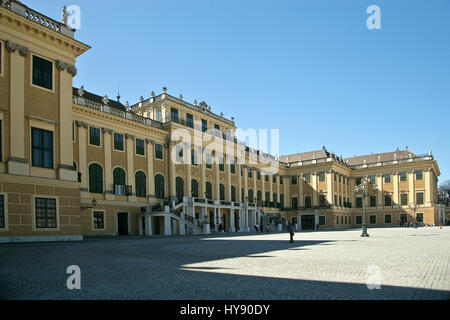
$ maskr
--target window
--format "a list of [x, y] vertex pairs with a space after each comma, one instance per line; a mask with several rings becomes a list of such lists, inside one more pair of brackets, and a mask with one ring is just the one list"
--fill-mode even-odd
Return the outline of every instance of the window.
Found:
[[100, 130], [99, 128], [91, 127], [89, 129], [89, 143], [92, 145], [96, 146], [100, 146]]
[[124, 151], [124, 138], [123, 134], [114, 133], [114, 150], [123, 151]]
[[236, 188], [233, 186], [231, 186], [231, 201], [235, 202], [236, 200]]
[[325, 180], [325, 173], [323, 172], [319, 172], [318, 176], [319, 174], [319, 182], [324, 182]]
[[212, 184], [210, 182], [206, 182], [206, 198], [210, 200], [212, 200]]
[[48, 198], [35, 198], [36, 228], [49, 228], [56, 229], [57, 227], [56, 199]]
[[280, 185], [283, 184], [283, 178], [281, 176], [279, 180], [280, 180]]
[[212, 163], [211, 154], [207, 153], [206, 154], [206, 168], [211, 169], [212, 169]]
[[334, 195], [334, 204], [337, 205], [338, 205], [338, 196], [336, 195]]
[[342, 176], [339, 175], [339, 177], [338, 182], [341, 183], [342, 183]]
[[145, 156], [145, 141], [141, 139], [136, 139], [136, 154], [139, 155]]
[[[4, 195], [0, 195], [0, 228], [5, 228], [6, 225], [5, 220], [5, 206]], [[1, 47], [0, 49], [1, 51]]]
[[402, 194], [401, 195], [401, 205], [404, 206], [408, 205], [408, 194], [404, 193]]
[[342, 206], [342, 196], [339, 196], [339, 206], [343, 207]]
[[309, 173], [308, 173], [306, 174], [305, 175], [305, 182], [309, 184], [311, 182], [311, 178]]
[[370, 196], [370, 207], [376, 207], [376, 196]]
[[135, 180], [136, 196], [139, 197], [147, 197], [146, 187], [147, 183], [146, 179], [146, 175], [144, 172], [140, 171], [137, 171], [135, 175]]
[[385, 195], [385, 206], [392, 206], [392, 196], [390, 195]]
[[261, 175], [260, 171], [257, 171], [257, 180], [261, 180]]
[[235, 165], [235, 161], [233, 158], [230, 163], [230, 170], [232, 174], [235, 174], [236, 167]]
[[53, 169], [53, 133], [54, 132], [35, 128], [32, 128], [32, 165], [36, 167], [40, 167]]
[[198, 184], [197, 180], [193, 179], [191, 181], [191, 187], [192, 197], [197, 198], [199, 197], [199, 191]]
[[158, 199], [164, 199], [165, 195], [164, 188], [165, 190], [165, 185], [164, 178], [162, 175], [158, 174], [155, 177], [155, 197]]
[[175, 181], [176, 187], [176, 196], [179, 201], [182, 201], [184, 196], [184, 180], [180, 177], [176, 177]]
[[326, 225], [326, 217], [324, 216], [319, 216], [319, 225], [322, 226]]
[[296, 185], [297, 183], [297, 177], [296, 176], [292, 176], [291, 179], [291, 183], [292, 185]]
[[345, 216], [344, 219], [344, 224], [347, 224], [347, 216]]
[[248, 169], [248, 178], [252, 178], [252, 169]]
[[400, 214], [400, 220], [402, 224], [406, 223], [408, 220], [408, 215], [406, 214]]
[[336, 174], [332, 175], [334, 176], [334, 182], [337, 182], [337, 175]]
[[178, 109], [174, 108], [171, 108], [171, 121], [176, 122], [178, 123], [179, 121], [178, 113]]
[[215, 132], [216, 130], [215, 134], [218, 136], [220, 136], [220, 125], [215, 124], [214, 126]]
[[419, 223], [423, 223], [424, 219], [423, 221], [423, 213], [417, 213], [416, 216], [416, 222]]
[[356, 182], [355, 180], [356, 186], [357, 186], [361, 184], [362, 182], [362, 178], [356, 178]]
[[339, 217], [336, 217], [336, 223], [338, 226], [339, 222]]
[[356, 197], [356, 208], [362, 208], [363, 204], [362, 201], [362, 197]]
[[156, 121], [161, 122], [162, 122], [162, 112], [161, 107], [157, 107], [156, 110], [156, 116], [155, 114]]
[[270, 205], [270, 192], [266, 192], [265, 195], [265, 203], [266, 205], [264, 206], [269, 207]]
[[117, 195], [125, 195], [125, 189], [126, 179], [126, 175], [124, 170], [120, 168], [116, 168], [113, 172], [113, 176], [114, 192]]
[[312, 206], [311, 196], [306, 196], [305, 199], [305, 208], [311, 208]]
[[400, 181], [403, 182], [407, 181], [407, 177], [406, 172], [401, 172], [400, 175]]
[[326, 205], [326, 199], [325, 195], [319, 195], [319, 206], [321, 207], [325, 207]]
[[224, 164], [224, 159], [223, 157], [219, 157], [219, 170], [222, 172], [224, 172], [225, 169]]
[[423, 205], [424, 203], [424, 194], [423, 192], [420, 192], [416, 193], [416, 203], [419, 205]]
[[376, 185], [376, 181], [375, 176], [371, 176], [369, 177], [370, 181], [370, 184], [374, 185], [375, 183]]
[[72, 121], [72, 140], [74, 143], [75, 139], [75, 123], [76, 122]]
[[385, 176], [384, 174], [384, 182], [387, 183], [391, 183], [391, 176], [390, 174], [386, 174]]
[[193, 115], [188, 113], [186, 115], [186, 125], [189, 127], [194, 128], [194, 126]]
[[225, 188], [223, 184], [220, 184], [219, 189], [220, 196], [220, 200], [223, 201], [225, 200]]
[[419, 170], [420, 171], [416, 171], [416, 180], [423, 180], [423, 171]]
[[208, 129], [208, 127], [207, 120], [202, 119], [201, 121], [202, 123], [202, 132], [206, 132]]
[[362, 216], [356, 216], [356, 223], [357, 225], [361, 225], [362, 223]]
[[273, 195], [273, 203], [274, 207], [277, 207], [278, 201], [277, 195], [275, 192]]
[[384, 223], [387, 224], [391, 224], [392, 222], [392, 216], [389, 214], [388, 214], [384, 216], [384, 221], [385, 219]]
[[198, 164], [197, 161], [197, 153], [195, 149], [191, 149], [191, 163], [192, 165], [196, 165]]
[[292, 203], [292, 208], [297, 209], [298, 207], [298, 198], [296, 197], [292, 197], [291, 201]]
[[89, 167], [89, 192], [94, 193], [103, 193], [103, 174], [102, 167], [98, 164], [91, 164]]
[[163, 158], [163, 145], [157, 144], [155, 144], [155, 158], [158, 159], [162, 160]]
[[95, 230], [100, 230], [105, 229], [104, 218], [104, 212], [102, 211], [94, 211], [93, 214], [93, 226]]
[[284, 194], [280, 194], [280, 205], [279, 208], [280, 206], [284, 208]]
[[274, 174], [272, 177], [273, 183], [276, 183], [276, 177]]
[[52, 62], [34, 55], [32, 55], [33, 70], [32, 79], [32, 83], [37, 86], [42, 87], [49, 90], [53, 90], [53, 64]]
[[269, 176], [267, 175], [265, 175], [265, 182], [268, 182], [269, 180]]
[[369, 222], [370, 224], [374, 224], [378, 223], [376, 222], [377, 218], [376, 220], [377, 216], [375, 215], [370, 215], [369, 218]]

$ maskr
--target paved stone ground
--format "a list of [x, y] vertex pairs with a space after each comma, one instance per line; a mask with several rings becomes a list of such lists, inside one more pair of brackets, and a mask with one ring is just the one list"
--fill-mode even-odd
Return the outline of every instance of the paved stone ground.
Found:
[[[288, 242], [289, 234], [239, 234], [202, 237], [102, 238], [89, 239], [83, 242], [27, 244], [0, 244], [0, 298], [5, 299], [224, 299], [416, 299], [450, 299], [450, 227], [429, 227], [416, 229], [393, 228], [381, 229], [369, 229], [370, 238], [359, 238], [360, 230], [310, 232], [296, 233], [294, 245]], [[81, 269], [81, 290], [68, 290], [66, 286], [67, 275], [65, 271], [68, 265], [78, 265]], [[370, 276], [368, 266], [375, 266], [380, 269], [381, 289], [369, 290], [366, 285]]]

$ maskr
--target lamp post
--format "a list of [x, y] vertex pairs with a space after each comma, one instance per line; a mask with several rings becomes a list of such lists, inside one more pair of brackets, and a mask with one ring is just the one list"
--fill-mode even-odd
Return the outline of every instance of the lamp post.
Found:
[[355, 192], [359, 194], [361, 194], [362, 200], [363, 213], [362, 218], [362, 232], [361, 237], [369, 237], [369, 234], [367, 233], [366, 216], [366, 198], [368, 197], [372, 190], [371, 183], [370, 185], [369, 180], [366, 176], [363, 180], [362, 178], [361, 184], [355, 186]]

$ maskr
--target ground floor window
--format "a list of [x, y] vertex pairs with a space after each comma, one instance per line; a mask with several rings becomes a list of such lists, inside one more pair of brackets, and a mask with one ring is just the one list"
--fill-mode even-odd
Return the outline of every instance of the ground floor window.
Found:
[[388, 215], [383, 216], [385, 217], [385, 223], [388, 224], [392, 223], [392, 217], [389, 213]]
[[324, 216], [319, 216], [319, 225], [323, 226], [324, 225], [326, 224], [326, 217]]
[[370, 224], [376, 224], [376, 215], [370, 215], [369, 220]]
[[48, 198], [35, 198], [35, 202], [36, 224], [36, 228], [57, 228], [57, 222], [56, 203], [56, 199]]
[[419, 223], [423, 223], [424, 219], [423, 221], [423, 213], [417, 213], [416, 216], [416, 221]]
[[362, 216], [356, 216], [356, 223], [357, 225], [361, 225], [362, 223]]
[[401, 223], [406, 223], [408, 221], [407, 214], [400, 214], [400, 219]]
[[94, 229], [96, 230], [100, 229], [104, 229], [105, 225], [104, 220], [104, 212], [102, 211], [94, 211], [93, 214], [93, 221]]
[[345, 224], [347, 224], [347, 216], [345, 216]]

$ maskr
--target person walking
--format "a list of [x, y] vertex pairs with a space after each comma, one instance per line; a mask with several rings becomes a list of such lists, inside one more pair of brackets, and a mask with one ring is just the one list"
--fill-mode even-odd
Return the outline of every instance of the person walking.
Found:
[[290, 243], [293, 243], [293, 240], [294, 232], [291, 226], [289, 225], [288, 224], [288, 229], [290, 236]]

